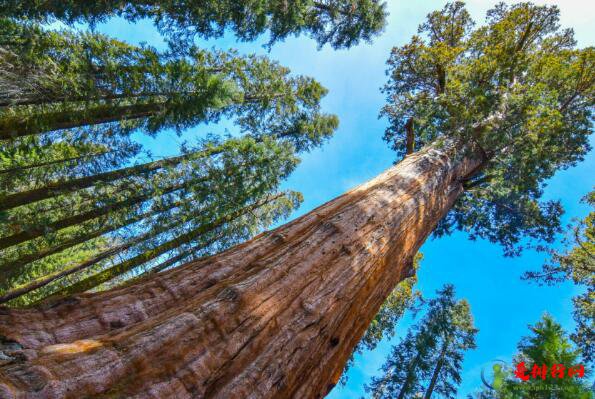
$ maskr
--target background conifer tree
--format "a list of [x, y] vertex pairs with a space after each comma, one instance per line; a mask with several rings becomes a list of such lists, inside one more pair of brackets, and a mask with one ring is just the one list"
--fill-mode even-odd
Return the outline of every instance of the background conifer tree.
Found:
[[419, 397], [423, 393], [424, 398], [429, 399], [433, 395], [446, 398], [456, 398], [456, 393], [461, 380], [460, 372], [464, 355], [467, 350], [475, 348], [476, 331], [468, 303], [464, 300], [456, 300], [454, 286], [448, 285], [437, 292], [437, 297], [428, 301], [426, 315], [412, 327], [398, 345], [394, 346], [383, 368], [383, 376], [374, 378], [366, 390], [374, 398], [382, 399], [395, 398], [402, 399]]
[[[542, 271], [530, 271], [524, 274], [524, 278], [547, 284], [554, 284], [570, 280], [575, 284], [585, 289], [584, 293], [577, 296], [573, 299], [574, 305], [574, 318], [576, 325], [575, 333], [571, 334], [571, 338], [581, 351], [582, 358], [587, 362], [593, 363], [595, 354], [595, 211], [591, 211], [583, 220], [576, 221], [574, 225], [569, 227], [569, 234], [565, 239], [566, 251], [557, 251], [546, 248], [541, 249], [552, 255], [550, 261], [544, 265]], [[595, 191], [591, 191], [583, 200], [593, 208], [595, 204]]]
[[94, 4], [80, 3], [75, 0], [61, 1], [56, 0], [23, 2], [15, 0], [5, 0], [0, 15], [4, 16], [51, 21], [55, 19], [70, 23], [77, 22], [87, 22], [93, 25], [113, 16], [120, 16], [130, 21], [136, 21], [143, 18], [151, 18], [163, 33], [179, 38], [197, 35], [207, 38], [222, 36], [226, 29], [232, 30], [241, 41], [252, 41], [267, 30], [270, 34], [269, 45], [293, 35], [306, 34], [315, 39], [320, 46], [328, 43], [335, 48], [344, 48], [353, 46], [363, 40], [369, 41], [384, 28], [386, 15], [385, 4], [378, 0], [314, 0], [290, 2], [278, 0], [263, 0], [238, 2], [233, 0], [215, 1], [209, 0], [198, 3], [186, 0], [173, 3], [165, 0], [112, 0]]
[[[246, 239], [287, 214], [302, 201], [297, 192], [279, 193], [278, 186], [298, 163], [297, 153], [319, 145], [337, 128], [336, 116], [320, 113], [319, 101], [327, 91], [311, 78], [289, 75], [289, 70], [264, 57], [201, 50], [195, 47], [159, 52], [149, 47], [137, 47], [94, 33], [78, 33], [67, 30], [47, 31], [36, 23], [3, 19], [0, 41], [2, 49], [0, 82], [6, 89], [0, 102], [1, 157], [0, 232], [0, 302], [29, 303], [53, 292], [70, 293], [121, 282], [162, 263], [214, 253]], [[150, 156], [132, 139], [131, 132], [141, 132], [155, 135], [169, 129], [180, 131], [200, 123], [214, 123], [226, 118], [235, 121], [241, 137], [208, 136], [194, 144], [183, 144], [179, 156], [140, 162]]]
[[[475, 396], [479, 399], [522, 399], [526, 398], [543, 399], [555, 398], [560, 399], [590, 399], [595, 396], [589, 386], [589, 371], [587, 367], [581, 377], [578, 373], [581, 362], [580, 352], [573, 347], [562, 327], [546, 314], [535, 325], [529, 326], [531, 335], [522, 338], [518, 345], [518, 352], [513, 361], [514, 368], [496, 368], [494, 379], [491, 383], [492, 389], [486, 389]], [[514, 373], [517, 364], [522, 362], [525, 366], [525, 375], [529, 378], [524, 381], [516, 377]], [[541, 374], [537, 373], [533, 376], [533, 365], [536, 365]], [[571, 376], [567, 375], [570, 369], [578, 371]], [[553, 365], [558, 368], [552, 370]]]

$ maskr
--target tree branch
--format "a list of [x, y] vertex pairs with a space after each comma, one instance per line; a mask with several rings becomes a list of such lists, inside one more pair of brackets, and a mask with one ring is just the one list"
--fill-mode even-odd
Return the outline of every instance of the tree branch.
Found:
[[405, 125], [406, 133], [406, 155], [412, 154], [415, 150], [415, 138], [413, 124], [413, 118], [409, 118]]

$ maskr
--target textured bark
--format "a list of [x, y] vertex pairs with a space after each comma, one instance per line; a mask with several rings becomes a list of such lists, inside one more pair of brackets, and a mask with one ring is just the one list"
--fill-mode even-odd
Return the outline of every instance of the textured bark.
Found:
[[444, 150], [430, 148], [412, 155], [371, 181], [287, 224], [215, 256], [198, 260], [103, 293], [78, 295], [31, 309], [15, 310], [4, 308], [0, 313], [0, 332], [3, 336], [5, 357], [12, 358], [0, 370], [0, 397], [55, 398], [321, 398], [333, 387], [353, 349], [384, 300], [397, 283], [413, 272], [408, 266], [421, 245], [463, 190], [461, 182], [482, 163], [468, 156], [455, 158]]

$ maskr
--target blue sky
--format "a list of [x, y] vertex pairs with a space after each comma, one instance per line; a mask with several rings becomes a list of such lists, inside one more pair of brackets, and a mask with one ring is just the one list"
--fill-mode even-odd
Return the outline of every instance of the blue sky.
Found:
[[[392, 47], [401, 45], [408, 41], [428, 12], [441, 8], [445, 2], [433, 0], [389, 0], [389, 16], [387, 30], [371, 44], [362, 44], [349, 50], [335, 51], [329, 48], [317, 50], [315, 42], [305, 37], [293, 38], [275, 45], [269, 53], [262, 46], [266, 38], [256, 43], [236, 43], [231, 35], [218, 40], [202, 41], [205, 46], [223, 49], [236, 48], [241, 52], [265, 54], [291, 69], [293, 73], [312, 76], [330, 90], [322, 104], [325, 112], [337, 114], [340, 119], [340, 127], [332, 139], [321, 148], [303, 155], [301, 164], [283, 186], [303, 192], [305, 201], [293, 217], [300, 215], [371, 178], [390, 166], [396, 158], [381, 139], [387, 122], [377, 118], [385, 99], [378, 90], [385, 82], [385, 62]], [[541, 287], [519, 280], [523, 271], [537, 267], [544, 261], [540, 254], [529, 252], [518, 258], [504, 258], [498, 246], [482, 241], [471, 242], [462, 232], [448, 237], [429, 241], [421, 248], [425, 258], [420, 268], [418, 288], [428, 297], [446, 283], [454, 283], [458, 296], [470, 302], [479, 333], [477, 337], [478, 348], [468, 353], [465, 359], [459, 398], [481, 386], [480, 373], [483, 365], [494, 359], [510, 360], [519, 338], [528, 332], [527, 325], [536, 322], [544, 312], [549, 312], [568, 330], [573, 329], [571, 297], [578, 292], [573, 286]], [[594, 185], [595, 156], [591, 152], [580, 166], [558, 173], [549, 183], [545, 193], [548, 199], [561, 199], [567, 211], [564, 220], [584, 216], [589, 210], [579, 201]], [[376, 350], [358, 355], [349, 373], [348, 385], [334, 388], [329, 398], [358, 398], [364, 395], [363, 386], [378, 371], [390, 347], [407, 328], [411, 318], [405, 317], [398, 327], [397, 337], [391, 341], [383, 341]], [[592, 45], [595, 31], [592, 18], [595, 13], [595, 2], [589, 0], [537, 1], [537, 3], [559, 4], [562, 25], [574, 28], [580, 47]], [[164, 45], [160, 36], [149, 22], [141, 22], [134, 25], [115, 19], [98, 26], [98, 30], [133, 43], [145, 42], [158, 47]], [[139, 138], [157, 155], [174, 154], [181, 140], [202, 137], [208, 132], [221, 132], [221, 127], [199, 126], [184, 133], [182, 138], [166, 131], [155, 139]], [[494, 5], [496, 1], [474, 0], [466, 2], [469, 10], [478, 24], [483, 22], [486, 10]]]

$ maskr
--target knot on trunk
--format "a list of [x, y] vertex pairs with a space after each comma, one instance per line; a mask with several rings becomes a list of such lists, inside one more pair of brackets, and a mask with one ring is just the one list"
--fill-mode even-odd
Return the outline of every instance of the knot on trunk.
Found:
[[23, 351], [23, 346], [18, 342], [1, 335], [0, 336], [0, 366], [13, 363], [27, 360], [25, 355]]
[[236, 288], [231, 286], [226, 286], [228, 287], [223, 288], [219, 294], [220, 295], [218, 295], [220, 299], [232, 302], [238, 302], [241, 296], [241, 292]]

